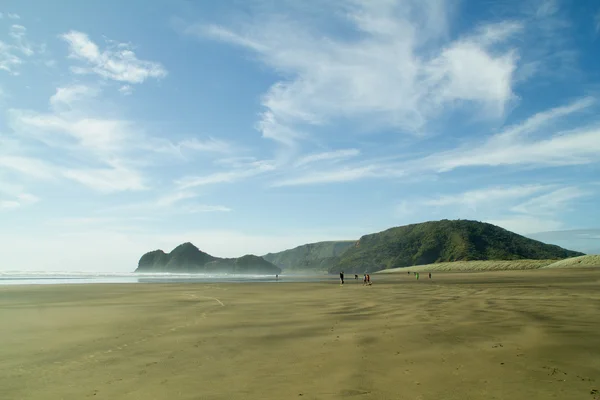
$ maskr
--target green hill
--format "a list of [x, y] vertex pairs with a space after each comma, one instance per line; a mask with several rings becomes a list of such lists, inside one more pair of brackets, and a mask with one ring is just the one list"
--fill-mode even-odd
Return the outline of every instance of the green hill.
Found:
[[330, 266], [337, 260], [337, 258], [356, 243], [356, 241], [346, 240], [348, 241], [330, 241], [320, 242], [302, 245], [295, 248], [275, 253], [270, 253], [261, 257], [281, 268], [287, 272], [314, 271], [327, 271]]
[[491, 224], [466, 220], [440, 220], [392, 228], [378, 233], [363, 236], [356, 244], [341, 255], [329, 269], [330, 274], [342, 271], [352, 273], [374, 272], [387, 269], [444, 262], [478, 260], [515, 260], [528, 259], [532, 260], [561, 259], [583, 255], [583, 253], [564, 249], [558, 246], [546, 244], [517, 234]]
[[225, 259], [215, 257], [203, 252], [191, 243], [187, 242], [178, 246], [169, 253], [159, 250], [152, 251], [143, 255], [140, 259], [137, 268], [134, 272], [162, 272], [185, 273], [225, 273], [248, 274], [268, 274], [272, 275], [281, 273], [281, 269], [260, 257], [253, 255], [248, 255], [238, 258]]

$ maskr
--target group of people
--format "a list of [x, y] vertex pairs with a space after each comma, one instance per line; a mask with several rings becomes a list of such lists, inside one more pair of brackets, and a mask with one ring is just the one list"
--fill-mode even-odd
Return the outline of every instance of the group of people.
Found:
[[[414, 276], [415, 274], [416, 280], [419, 280], [419, 273], [417, 272], [413, 272]], [[430, 273], [428, 273], [428, 278], [430, 279], [432, 278], [432, 274]], [[410, 276], [410, 271], [408, 271], [407, 272]]]
[[[371, 285], [370, 275], [366, 273], [365, 272], [363, 279], [363, 285]], [[340, 285], [344, 285], [344, 273], [343, 271], [339, 273], [340, 277]], [[416, 278], [416, 280], [419, 280], [419, 273], [417, 272], [413, 272]], [[428, 278], [430, 279], [432, 278], [432, 274], [428, 272]], [[358, 280], [358, 276], [359, 275], [355, 274], [355, 280]], [[410, 275], [410, 270], [406, 272]]]
[[[370, 275], [365, 273], [363, 279], [363, 285], [371, 285]], [[340, 272], [340, 284], [343, 285], [344, 283], [344, 271]], [[358, 280], [358, 276], [359, 275], [355, 274], [355, 280]]]

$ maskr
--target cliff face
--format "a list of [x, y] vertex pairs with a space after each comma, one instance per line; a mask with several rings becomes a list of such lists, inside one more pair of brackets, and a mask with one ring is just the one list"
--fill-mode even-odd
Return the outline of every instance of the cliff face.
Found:
[[143, 255], [140, 259], [137, 268], [134, 272], [168, 272], [191, 273], [225, 273], [248, 274], [277, 274], [281, 273], [281, 269], [260, 257], [252, 255], [248, 255], [238, 258], [228, 259], [218, 258], [203, 252], [189, 242], [178, 246], [169, 253], [159, 250], [152, 251]]

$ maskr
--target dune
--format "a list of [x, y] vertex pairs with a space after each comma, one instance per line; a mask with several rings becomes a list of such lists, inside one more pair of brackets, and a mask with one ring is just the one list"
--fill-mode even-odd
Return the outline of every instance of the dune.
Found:
[[463, 261], [436, 263], [409, 267], [397, 268], [380, 271], [377, 274], [407, 273], [407, 271], [413, 272], [473, 272], [494, 271], [517, 270], [526, 270], [542, 268], [555, 262], [557, 260], [508, 260], [506, 261]]
[[600, 255], [586, 255], [584, 256], [574, 257], [561, 260], [512, 260], [496, 261], [492, 260], [488, 261], [463, 261], [436, 263], [416, 266], [390, 269], [377, 272], [376, 274], [391, 274], [413, 272], [474, 272], [497, 271], [526, 270], [553, 268], [572, 268], [595, 267], [600, 267]]
[[600, 255], [586, 255], [584, 256], [574, 257], [558, 261], [546, 266], [542, 267], [543, 269], [550, 268], [573, 268], [596, 267], [600, 267]]

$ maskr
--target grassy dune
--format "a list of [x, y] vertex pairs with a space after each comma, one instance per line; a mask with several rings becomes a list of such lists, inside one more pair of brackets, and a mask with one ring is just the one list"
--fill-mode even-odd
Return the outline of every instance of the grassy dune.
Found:
[[562, 260], [553, 263], [541, 268], [570, 268], [591, 267], [595, 267], [600, 266], [600, 255], [584, 255], [586, 256], [575, 257]]
[[570, 258], [558, 261], [554, 260], [517, 260], [495, 261], [463, 261], [438, 263], [408, 267], [390, 269], [378, 272], [378, 274], [396, 273], [419, 272], [473, 272], [496, 271], [521, 270], [526, 270], [546, 268], [571, 268], [600, 266], [600, 255], [587, 255], [583, 256]]

